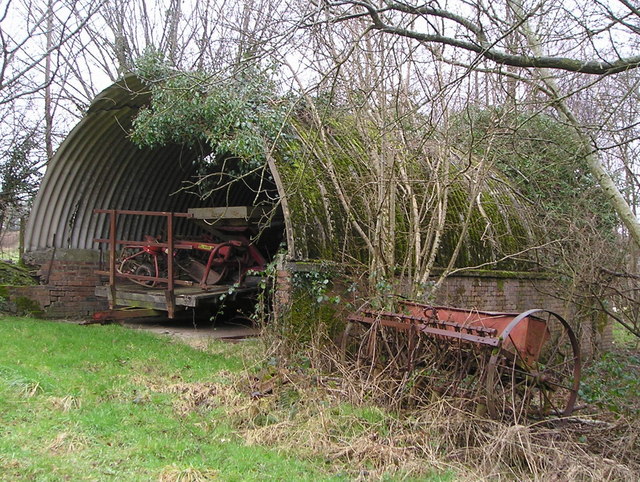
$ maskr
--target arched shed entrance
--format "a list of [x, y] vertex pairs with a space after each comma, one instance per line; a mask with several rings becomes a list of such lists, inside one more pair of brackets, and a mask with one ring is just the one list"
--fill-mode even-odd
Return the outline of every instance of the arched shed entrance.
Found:
[[[107, 218], [93, 214], [95, 209], [184, 212], [191, 208], [233, 206], [276, 205], [280, 194], [270, 172], [234, 183], [203, 201], [192, 189], [185, 189], [185, 183], [196, 180], [198, 161], [209, 153], [205, 150], [199, 151], [176, 145], [153, 149], [140, 149], [129, 138], [132, 122], [139, 110], [150, 103], [150, 92], [135, 75], [129, 75], [97, 96], [86, 114], [61, 145], [49, 166], [35, 201], [25, 234], [25, 249], [32, 252], [50, 248], [75, 249], [98, 249], [94, 239], [106, 237], [108, 233]], [[151, 217], [141, 221], [131, 218], [119, 223], [119, 238], [140, 239], [143, 235], [161, 233], [163, 219]], [[269, 250], [281, 241], [282, 230], [271, 235]]]
[[[151, 92], [135, 75], [129, 75], [98, 94], [86, 114], [62, 143], [48, 167], [33, 207], [25, 232], [25, 250], [32, 261], [41, 266], [40, 275], [47, 288], [36, 299], [51, 315], [85, 316], [105, 307], [105, 301], [95, 296], [94, 289], [105, 281], [93, 273], [108, 268], [108, 250], [95, 240], [109, 238], [109, 215], [95, 213], [97, 209], [183, 213], [199, 208], [260, 207], [261, 216], [245, 220], [252, 223], [253, 242], [268, 261], [286, 238], [279, 201], [282, 187], [274, 181], [279, 177], [267, 167], [260, 172], [236, 180], [224, 171], [234, 164], [234, 159], [209, 159], [209, 148], [195, 149], [179, 145], [171, 145], [158, 148], [140, 148], [131, 141], [129, 134], [137, 113], [150, 103]], [[118, 240], [142, 240], [146, 235], [166, 237], [166, 217], [119, 215], [116, 236]], [[174, 234], [185, 237], [196, 237], [207, 231], [207, 221], [175, 218]], [[208, 196], [202, 196], [203, 185], [196, 183], [203, 175], [203, 164], [209, 177], [223, 180]]]

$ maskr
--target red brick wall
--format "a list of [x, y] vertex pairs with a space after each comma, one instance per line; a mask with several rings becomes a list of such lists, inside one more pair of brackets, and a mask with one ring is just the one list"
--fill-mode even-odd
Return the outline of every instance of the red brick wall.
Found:
[[101, 281], [99, 276], [94, 273], [99, 267], [99, 256], [97, 252], [86, 250], [58, 250], [32, 254], [30, 262], [40, 266], [37, 272], [42, 284], [36, 286], [14, 287], [8, 288], [8, 295], [9, 308], [23, 315], [25, 305], [29, 307], [28, 312], [34, 312], [33, 307], [29, 300], [38, 305], [42, 311], [41, 315], [46, 317], [79, 318], [86, 318], [91, 316], [94, 312], [107, 309], [107, 301], [95, 296], [95, 288]]
[[563, 316], [571, 316], [571, 305], [562, 300], [560, 295], [550, 281], [543, 278], [506, 277], [470, 276], [451, 276], [445, 279], [440, 289], [435, 295], [435, 304], [489, 311], [520, 312], [536, 308], [541, 308], [555, 312]]
[[[567, 293], [563, 293], [553, 281], [543, 276], [529, 273], [492, 273], [484, 271], [479, 273], [467, 273], [446, 278], [433, 298], [427, 302], [434, 304], [476, 310], [520, 313], [532, 309], [543, 309], [557, 313], [568, 321], [581, 340], [583, 354], [588, 357], [595, 347], [606, 348], [611, 347], [611, 322], [603, 327], [602, 320], [592, 319], [591, 315], [579, 313], [575, 305], [566, 300]], [[274, 308], [276, 316], [289, 299], [288, 291], [291, 289], [290, 272], [311, 270], [315, 267], [309, 263], [280, 262], [278, 272]]]
[[290, 302], [292, 289], [291, 278], [291, 272], [284, 269], [278, 269], [276, 273], [275, 291], [273, 299], [273, 315], [277, 318], [283, 314]]
[[555, 282], [543, 277], [536, 278], [524, 273], [522, 277], [506, 276], [487, 276], [484, 272], [482, 276], [454, 276], [446, 278], [435, 298], [435, 304], [489, 311], [501, 311], [518, 313], [537, 308], [555, 312], [568, 321], [581, 341], [582, 351], [585, 356], [590, 356], [595, 348], [603, 349], [612, 347], [612, 322], [603, 325], [601, 316], [594, 317], [594, 312], [586, 313], [567, 300], [568, 293], [563, 293]]

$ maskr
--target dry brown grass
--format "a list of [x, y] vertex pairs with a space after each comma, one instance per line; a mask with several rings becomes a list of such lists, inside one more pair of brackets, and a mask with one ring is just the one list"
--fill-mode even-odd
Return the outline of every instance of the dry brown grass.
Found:
[[89, 444], [89, 439], [80, 433], [73, 431], [66, 431], [60, 433], [48, 444], [47, 449], [50, 452], [54, 454], [68, 454], [84, 450]]
[[[269, 446], [304, 457], [323, 458], [334, 473], [348, 474], [349, 478], [375, 480], [390, 477], [422, 477], [446, 473], [453, 474], [456, 480], [529, 480], [533, 481], [588, 480], [640, 481], [640, 420], [599, 421], [576, 417], [561, 426], [547, 423], [507, 424], [479, 416], [467, 401], [427, 394], [418, 408], [401, 408], [392, 402], [399, 386], [407, 386], [407, 380], [390, 381], [382, 376], [365, 376], [332, 360], [322, 366], [333, 365], [333, 375], [325, 376], [326, 371], [312, 368], [305, 370], [269, 367], [258, 373], [225, 374], [223, 383], [159, 383], [147, 386], [149, 390], [175, 394], [174, 409], [180, 415], [217, 408], [225, 411], [227, 421], [248, 444]], [[163, 472], [163, 480], [206, 480], [216, 475], [171, 466]]]
[[31, 398], [43, 393], [43, 389], [39, 382], [20, 381], [13, 384], [19, 394], [24, 398]]
[[256, 391], [256, 386], [265, 383], [253, 377], [237, 381], [233, 390], [217, 391], [218, 402], [228, 407], [229, 419], [249, 444], [267, 445], [304, 455], [324, 458], [338, 470], [356, 477], [376, 479], [391, 475], [419, 477], [435, 473], [452, 472], [461, 480], [621, 480], [635, 481], [640, 479], [640, 446], [637, 435], [640, 431], [639, 422], [596, 423], [576, 418], [561, 426], [547, 424], [511, 425], [486, 419], [460, 407], [466, 405], [456, 400], [437, 399], [417, 409], [403, 410], [372, 408], [367, 400], [377, 397], [374, 388], [353, 377], [323, 377], [282, 370], [266, 374], [271, 389], [265, 394]]
[[213, 383], [180, 383], [170, 385], [164, 388], [162, 392], [177, 394], [173, 406], [174, 410], [178, 415], [185, 416], [191, 412], [215, 407], [220, 404], [217, 400], [218, 391], [220, 390], [219, 384]]
[[18, 470], [22, 468], [21, 462], [13, 458], [9, 459], [0, 458], [0, 473], [4, 472], [8, 473], [10, 471], [14, 471]]
[[53, 408], [61, 411], [66, 413], [72, 410], [81, 408], [82, 403], [80, 398], [73, 396], [69, 395], [64, 397], [50, 397], [49, 399]]
[[160, 474], [159, 479], [158, 477], [159, 482], [199, 482], [213, 480], [217, 478], [218, 476], [217, 472], [213, 470], [201, 470], [190, 467], [180, 468], [174, 464], [164, 468]]

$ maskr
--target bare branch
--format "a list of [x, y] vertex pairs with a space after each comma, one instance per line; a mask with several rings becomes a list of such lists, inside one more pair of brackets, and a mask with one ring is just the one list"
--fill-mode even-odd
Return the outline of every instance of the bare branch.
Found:
[[[328, 3], [334, 7], [340, 7], [348, 4], [365, 9], [371, 20], [371, 29], [416, 40], [428, 44], [432, 43], [450, 46], [478, 54], [482, 58], [504, 65], [521, 68], [545, 68], [596, 75], [608, 75], [634, 69], [640, 66], [640, 55], [607, 60], [595, 60], [579, 59], [561, 56], [544, 56], [517, 54], [510, 53], [498, 48], [494, 43], [489, 42], [482, 27], [470, 20], [452, 12], [427, 6], [413, 7], [407, 4], [398, 2], [388, 2], [386, 7], [382, 9], [376, 8], [370, 1], [357, 1], [333, 2]], [[466, 29], [473, 40], [465, 40], [438, 33], [427, 33], [412, 29], [405, 28], [398, 24], [387, 23], [381, 15], [391, 11], [411, 14], [417, 17], [424, 18], [434, 17], [450, 20]], [[354, 17], [351, 13], [343, 17], [337, 16], [333, 21], [345, 21]]]

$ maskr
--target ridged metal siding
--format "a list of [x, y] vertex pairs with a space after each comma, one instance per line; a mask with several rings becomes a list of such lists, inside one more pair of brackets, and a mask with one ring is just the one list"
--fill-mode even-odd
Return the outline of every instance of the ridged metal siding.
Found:
[[[34, 204], [25, 235], [25, 246], [28, 252], [50, 247], [92, 249], [98, 248], [93, 238], [108, 236], [107, 216], [92, 213], [95, 208], [185, 212], [191, 207], [234, 205], [253, 205], [269, 196], [277, 196], [274, 184], [267, 182], [269, 193], [263, 192], [257, 199], [253, 188], [243, 183], [235, 183], [228, 193], [220, 193], [204, 202], [196, 196], [179, 191], [182, 183], [195, 175], [194, 161], [203, 154], [176, 145], [155, 149], [140, 149], [129, 140], [128, 135], [133, 119], [141, 107], [149, 103], [151, 92], [133, 75], [113, 85], [97, 96], [85, 116], [64, 140], [48, 167]], [[164, 218], [125, 216], [119, 222], [118, 238], [125, 239], [141, 239], [144, 234], [162, 234], [165, 224]]]

